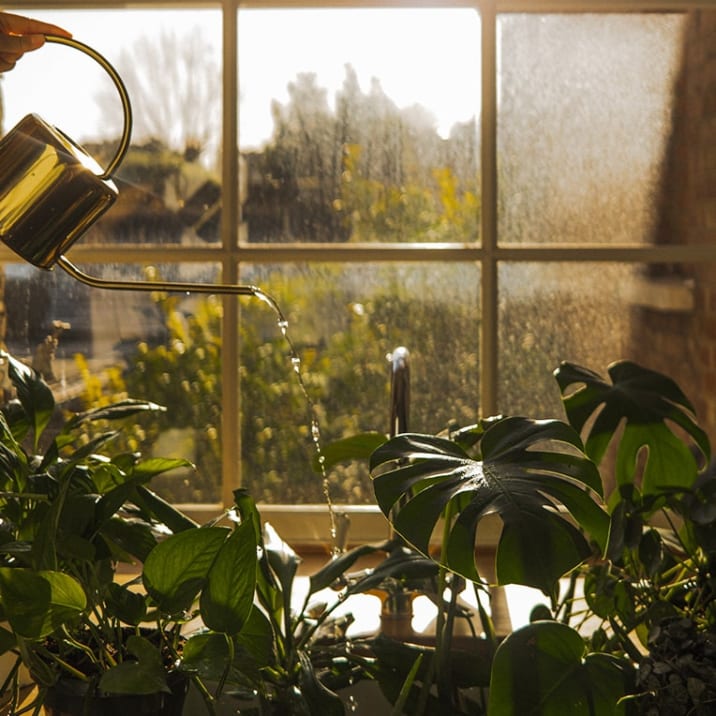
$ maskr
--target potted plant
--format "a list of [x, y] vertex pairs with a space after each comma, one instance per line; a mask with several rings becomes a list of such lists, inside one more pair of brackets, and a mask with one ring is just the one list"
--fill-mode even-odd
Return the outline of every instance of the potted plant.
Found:
[[[0, 613], [6, 624], [0, 631], [0, 651], [15, 657], [15, 668], [2, 687], [12, 714], [20, 701], [19, 668], [27, 668], [37, 689], [33, 707], [43, 704], [49, 713], [108, 714], [128, 711], [156, 714], [181, 714], [189, 682], [200, 692], [207, 711], [213, 714], [224, 692], [248, 713], [344, 714], [344, 703], [334, 690], [370, 673], [372, 659], [347, 651], [345, 633], [351, 616], [332, 617], [340, 601], [315, 605], [317, 594], [330, 587], [341, 589], [345, 598], [379, 581], [383, 572], [360, 575], [347, 584], [343, 575], [363, 556], [381, 548], [368, 545], [332, 560], [312, 576], [304, 603], [295, 609], [293, 592], [300, 558], [261, 517], [251, 497], [243, 489], [235, 492], [236, 504], [202, 527], [148, 489], [153, 476], [189, 464], [179, 459], [149, 458], [110, 449], [126, 418], [162, 407], [145, 401], [128, 400], [66, 417], [60, 416], [50, 389], [37, 373], [5, 352], [3, 355], [18, 397], [0, 411]], [[108, 426], [119, 421], [120, 428], [112, 431]]]
[[[254, 595], [258, 541], [253, 524], [245, 522], [229, 527], [214, 523], [200, 527], [148, 489], [154, 475], [188, 464], [184, 461], [113, 452], [110, 446], [118, 431], [103, 429], [89, 437], [88, 424], [103, 426], [160, 406], [142, 401], [129, 400], [62, 419], [49, 388], [35, 372], [6, 353], [1, 354], [18, 395], [0, 414], [0, 614], [6, 625], [0, 629], [0, 652], [15, 654], [16, 666], [2, 685], [13, 713], [20, 699], [17, 674], [21, 665], [27, 668], [37, 687], [36, 703], [63, 713], [106, 713], [129, 708], [141, 713], [180, 713], [189, 680], [200, 690], [211, 713], [214, 699], [195, 670], [185, 666], [184, 651], [192, 652], [192, 634], [186, 627], [194, 618], [227, 641], [241, 630], [251, 610]], [[142, 564], [140, 576], [123, 575], [122, 563]], [[217, 665], [215, 677], [218, 684], [229, 663]]]
[[[710, 713], [714, 707], [713, 676], [716, 665], [713, 567], [716, 562], [716, 480], [704, 470], [710, 459], [709, 440], [696, 422], [691, 404], [672, 379], [624, 360], [609, 366], [611, 383], [585, 368], [565, 362], [554, 372], [565, 404], [567, 421], [502, 416], [437, 436], [404, 433], [371, 448], [370, 467], [379, 506], [400, 536], [420, 554], [435, 560], [443, 574], [459, 575], [479, 586], [483, 580], [476, 563], [478, 526], [487, 515], [497, 515], [503, 524], [495, 555], [497, 584], [521, 584], [541, 590], [550, 603], [535, 610], [534, 622], [498, 640], [486, 629], [495, 649], [488, 653], [489, 697], [487, 707], [464, 701], [461, 685], [444, 673], [432, 689], [436, 713], [497, 714], [551, 713], [569, 707], [569, 714], [664, 713], [655, 704], [671, 703], [671, 713]], [[426, 684], [407, 672], [400, 698], [404, 702], [411, 698], [411, 713], [431, 713], [429, 701], [419, 696]], [[330, 460], [357, 456], [365, 435], [340, 443], [338, 452], [324, 451]], [[437, 635], [435, 661], [447, 663], [451, 647], [444, 621]], [[439, 555], [431, 553], [431, 539], [437, 530], [441, 535]]]

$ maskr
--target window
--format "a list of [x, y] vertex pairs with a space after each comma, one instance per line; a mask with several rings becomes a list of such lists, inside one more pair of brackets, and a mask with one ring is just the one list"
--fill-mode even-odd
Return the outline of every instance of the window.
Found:
[[[716, 30], [716, 13], [695, 2], [618, 2], [506, 0], [417, 4], [321, 3], [144, 2], [120, 9], [99, 0], [77, 4], [27, 1], [15, 11], [64, 25], [110, 60], [128, 85], [134, 116], [133, 142], [115, 177], [120, 191], [118, 202], [71, 250], [69, 256], [90, 274], [141, 279], [147, 272], [171, 280], [254, 284], [273, 297], [282, 315], [257, 299], [89, 290], [57, 269], [48, 273], [22, 264], [2, 246], [7, 326], [4, 341], [13, 353], [29, 360], [56, 320], [70, 325], [60, 335], [53, 375], [57, 395], [73, 407], [129, 392], [170, 406], [166, 421], [137, 425], [132, 447], [191, 458], [199, 470], [169, 477], [161, 490], [177, 501], [210, 505], [230, 500], [232, 488], [243, 483], [272, 516], [291, 511], [285, 534], [326, 541], [323, 477], [312, 469], [317, 445], [362, 430], [388, 431], [390, 366], [387, 355], [400, 345], [410, 349], [412, 394], [409, 430], [435, 433], [453, 420], [461, 424], [498, 412], [549, 417], [561, 414], [551, 371], [565, 358], [603, 372], [610, 361], [627, 357], [674, 375], [694, 401], [707, 430], [716, 427], [716, 408], [699, 389], [716, 376], [708, 314], [716, 270], [712, 108], [716, 77], [704, 59]], [[0, 81], [3, 132], [29, 111], [39, 113], [106, 163], [122, 129], [122, 109], [111, 81], [91, 59], [67, 47], [49, 45], [27, 56]], [[350, 465], [327, 475], [330, 499], [355, 513], [354, 538], [363, 539], [363, 516], [374, 504], [366, 471]]]

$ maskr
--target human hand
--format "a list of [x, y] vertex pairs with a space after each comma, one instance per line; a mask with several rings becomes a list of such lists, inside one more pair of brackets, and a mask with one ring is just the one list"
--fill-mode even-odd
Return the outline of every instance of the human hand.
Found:
[[71, 33], [55, 25], [13, 14], [0, 11], [0, 72], [11, 70], [24, 53], [37, 49], [45, 43], [45, 34], [53, 34], [71, 38]]

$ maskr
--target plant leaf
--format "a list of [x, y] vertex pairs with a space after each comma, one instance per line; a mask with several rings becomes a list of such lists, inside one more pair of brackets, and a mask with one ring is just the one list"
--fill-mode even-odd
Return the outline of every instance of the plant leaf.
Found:
[[223, 543], [209, 571], [207, 583], [201, 594], [200, 601], [203, 622], [209, 629], [227, 634], [236, 634], [242, 629], [252, 608], [256, 582], [257, 556], [257, 541], [254, 526], [249, 520], [235, 528], [227, 540]]
[[41, 435], [51, 418], [55, 408], [55, 401], [51, 390], [38, 373], [28, 366], [13, 357], [2, 350], [0, 355], [8, 364], [8, 374], [16, 389], [18, 398], [25, 412], [29, 419], [33, 429], [34, 448], [37, 449]]
[[2, 567], [0, 571], [0, 595], [7, 620], [17, 634], [27, 638], [40, 638], [51, 633], [60, 626], [81, 613], [86, 607], [85, 593], [80, 584], [72, 577], [63, 573], [51, 571], [36, 571], [27, 569]]
[[323, 714], [327, 716], [344, 716], [345, 708], [342, 701], [338, 695], [329, 689], [319, 680], [308, 655], [302, 652], [299, 656], [300, 667], [299, 676], [300, 693], [308, 709], [307, 713], [314, 714]]
[[163, 611], [172, 614], [180, 613], [188, 609], [199, 592], [204, 587], [211, 567], [230, 531], [225, 527], [206, 527], [181, 532], [170, 536], [155, 547], [149, 554], [145, 562], [142, 577], [143, 583], [147, 591]]
[[[323, 469], [329, 470], [339, 463], [356, 460], [363, 460], [368, 461], [373, 451], [386, 442], [387, 438], [385, 434], [377, 432], [364, 432], [331, 442], [322, 448], [321, 453], [323, 460]], [[317, 472], [321, 471], [318, 455], [313, 457], [313, 469]]]
[[127, 644], [127, 651], [136, 657], [136, 660], [125, 660], [103, 673], [99, 683], [99, 689], [107, 693], [124, 694], [150, 694], [170, 691], [166, 679], [167, 673], [163, 665], [160, 651], [146, 639], [136, 635], [128, 637]]
[[141, 412], [166, 412], [166, 408], [150, 401], [131, 399], [126, 399], [111, 404], [107, 406], [101, 406], [75, 415], [65, 424], [64, 431], [66, 432], [72, 430], [77, 427], [83, 422], [87, 421], [108, 420], [118, 420], [133, 416]]
[[192, 520], [170, 503], [165, 500], [155, 493], [144, 486], [138, 485], [136, 489], [135, 502], [148, 514], [154, 516], [157, 520], [165, 525], [171, 532], [176, 533], [197, 528], [198, 524]]
[[700, 451], [704, 462], [709, 463], [711, 451], [708, 436], [696, 423], [693, 406], [673, 380], [659, 373], [642, 367], [630, 361], [619, 361], [608, 366], [611, 384], [592, 371], [565, 361], [555, 371], [569, 423], [579, 432], [586, 430], [585, 452], [599, 465], [622, 423], [624, 429], [618, 445], [616, 471], [617, 483], [621, 485], [634, 482], [636, 468], [643, 454], [646, 458], [643, 471], [641, 489], [644, 494], [656, 494], [667, 488], [690, 488], [697, 477], [698, 465], [690, 445], [675, 434], [667, 423], [673, 423], [690, 436]]
[[584, 641], [577, 631], [564, 624], [548, 621], [538, 621], [513, 632], [499, 646], [494, 657], [490, 686], [488, 712], [508, 716], [613, 716], [624, 713], [624, 705], [617, 702], [628, 693], [631, 680], [631, 670], [627, 662], [603, 653], [584, 654]]
[[449, 526], [445, 548], [445, 566], [470, 580], [479, 580], [475, 557], [475, 545], [478, 523], [489, 514], [497, 514], [504, 523], [495, 561], [499, 583], [517, 583], [538, 588], [551, 595], [557, 581], [565, 572], [579, 564], [591, 552], [588, 542], [572, 521], [583, 527], [603, 550], [606, 543], [609, 522], [607, 513], [595, 499], [601, 488], [597, 467], [581, 452], [581, 440], [571, 427], [558, 421], [539, 421], [522, 418], [506, 418], [490, 426], [481, 440], [482, 460], [473, 459], [452, 441], [430, 436], [406, 434], [397, 436], [375, 451], [371, 459], [371, 475], [378, 504], [398, 532], [421, 553], [428, 556], [431, 536], [448, 508], [454, 516]]
[[134, 626], [139, 625], [146, 616], [146, 601], [144, 595], [130, 590], [127, 586], [113, 582], [108, 585], [108, 595], [106, 600], [107, 606], [111, 614], [125, 623]]

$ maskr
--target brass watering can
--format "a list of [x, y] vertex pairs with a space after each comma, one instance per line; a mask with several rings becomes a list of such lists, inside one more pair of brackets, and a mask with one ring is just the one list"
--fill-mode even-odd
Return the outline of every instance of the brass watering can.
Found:
[[114, 280], [88, 275], [72, 263], [63, 253], [116, 201], [118, 190], [111, 177], [125, 155], [130, 143], [132, 116], [128, 94], [121, 78], [109, 62], [94, 49], [74, 39], [46, 34], [46, 40], [78, 49], [97, 61], [109, 74], [119, 93], [124, 112], [123, 132], [115, 155], [104, 170], [84, 149], [60, 130], [33, 114], [27, 115], [0, 141], [0, 239], [18, 255], [36, 267], [49, 270], [58, 265], [75, 279], [93, 288], [133, 291], [166, 291], [255, 296], [270, 304], [280, 317], [281, 313], [274, 298], [256, 286], [239, 284], [205, 284], [185, 282]]
[[67, 45], [83, 52], [98, 62], [110, 75], [119, 93], [124, 113], [123, 133], [114, 157], [104, 169], [79, 145], [64, 133], [35, 114], [28, 114], [0, 140], [0, 239], [25, 260], [40, 268], [51, 269], [62, 255], [116, 200], [118, 190], [111, 177], [123, 159], [130, 142], [132, 119], [130, 103], [126, 89], [117, 72], [105, 58], [87, 45], [73, 39], [54, 35], [45, 35], [46, 41]]

